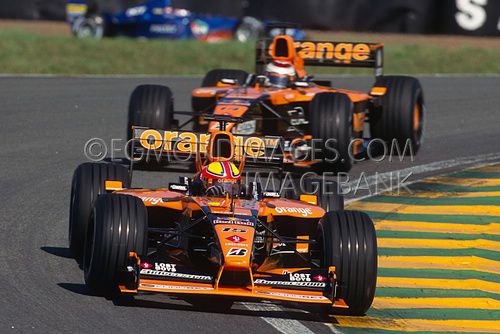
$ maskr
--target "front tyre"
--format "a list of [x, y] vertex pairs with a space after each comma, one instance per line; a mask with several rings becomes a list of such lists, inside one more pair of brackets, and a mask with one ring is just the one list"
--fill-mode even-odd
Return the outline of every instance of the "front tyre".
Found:
[[333, 211], [339, 211], [344, 210], [344, 196], [340, 193], [340, 188], [337, 182], [333, 181], [327, 180], [321, 178], [310, 182], [305, 183], [306, 191], [309, 194], [314, 194], [317, 196], [318, 206], [322, 207], [326, 212]]
[[327, 212], [318, 225], [316, 240], [319, 241], [317, 253], [318, 261], [323, 267], [335, 266], [335, 271], [338, 283], [336, 297], [344, 300], [349, 307], [346, 314], [353, 315], [363, 315], [370, 307], [374, 298], [377, 274], [377, 241], [373, 222], [366, 213], [355, 211], [341, 211], [337, 212]]
[[148, 226], [147, 209], [141, 200], [134, 196], [119, 194], [106, 194], [98, 197], [93, 210], [93, 216], [88, 231], [86, 240], [83, 265], [85, 282], [92, 292], [103, 295], [109, 295], [115, 290], [120, 278], [120, 274], [125, 272], [130, 251], [142, 256], [147, 254], [147, 232]]

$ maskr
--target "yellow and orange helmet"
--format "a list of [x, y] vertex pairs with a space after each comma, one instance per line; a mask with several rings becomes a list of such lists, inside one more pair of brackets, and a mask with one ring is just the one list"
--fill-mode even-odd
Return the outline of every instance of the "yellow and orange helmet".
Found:
[[207, 194], [214, 196], [224, 196], [228, 194], [232, 196], [237, 196], [241, 191], [241, 175], [239, 170], [234, 163], [227, 161], [220, 161], [218, 162], [213, 162], [203, 168], [200, 175], [200, 178], [205, 188]]

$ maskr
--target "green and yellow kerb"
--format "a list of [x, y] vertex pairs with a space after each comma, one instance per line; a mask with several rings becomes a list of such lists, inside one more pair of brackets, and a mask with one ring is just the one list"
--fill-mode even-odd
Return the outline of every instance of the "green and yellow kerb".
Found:
[[410, 192], [393, 195], [380, 195], [349, 204], [349, 209], [366, 211], [374, 220], [377, 231], [379, 252], [379, 274], [375, 302], [366, 317], [332, 316], [332, 325], [346, 333], [392, 333], [401, 332], [424, 333], [500, 333], [500, 165], [473, 169], [440, 177], [431, 178], [409, 186]]

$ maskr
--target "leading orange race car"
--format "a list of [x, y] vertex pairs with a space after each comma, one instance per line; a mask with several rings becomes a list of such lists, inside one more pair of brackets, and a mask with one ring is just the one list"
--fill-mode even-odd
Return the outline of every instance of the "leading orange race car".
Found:
[[[160, 293], [174, 294], [196, 303], [208, 299], [219, 308], [230, 308], [234, 300], [265, 299], [326, 305], [329, 313], [334, 307], [344, 309], [348, 314], [363, 315], [373, 302], [377, 272], [377, 244], [374, 226], [370, 218], [362, 212], [338, 210], [326, 212], [318, 203], [318, 195], [301, 195], [299, 200], [280, 198], [279, 194], [263, 192], [261, 184], [254, 182], [244, 185], [241, 176], [247, 159], [252, 160], [246, 152], [262, 158], [265, 149], [246, 145], [253, 137], [240, 140], [227, 130], [229, 124], [241, 124], [241, 119], [212, 115], [206, 121], [219, 123], [219, 130], [214, 130], [207, 136], [206, 148], [198, 150], [195, 160], [197, 172], [192, 179], [181, 178], [182, 182], [170, 184], [168, 188], [142, 189], [130, 187], [134, 158], [129, 169], [122, 165], [99, 163], [84, 163], [76, 169], [72, 183], [70, 217], [70, 247], [77, 260], [81, 261], [87, 286], [95, 293], [110, 295], [116, 290], [123, 294]], [[143, 135], [161, 130], [135, 127], [132, 136], [137, 141], [146, 141], [150, 150], [177, 150], [177, 137], [170, 140]], [[278, 145], [281, 138], [258, 138], [264, 143]], [[187, 136], [190, 145], [200, 145], [197, 137]], [[191, 299], [196, 295], [205, 295], [205, 299]]]

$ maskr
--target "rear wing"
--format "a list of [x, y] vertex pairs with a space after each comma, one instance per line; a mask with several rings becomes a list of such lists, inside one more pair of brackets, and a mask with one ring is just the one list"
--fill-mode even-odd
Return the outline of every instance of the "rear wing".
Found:
[[[208, 147], [211, 135], [210, 133], [198, 133], [189, 131], [175, 130], [161, 130], [133, 126], [133, 134], [131, 163], [144, 162], [169, 163], [195, 161], [198, 157], [204, 159], [207, 157]], [[259, 168], [266, 167], [271, 169], [276, 168], [281, 169], [283, 165], [284, 154], [283, 153], [283, 138], [276, 136], [266, 136], [262, 137], [239, 135], [234, 135], [234, 160], [239, 161], [244, 161], [246, 166]]]
[[[294, 44], [296, 56], [302, 59], [305, 66], [351, 67], [364, 68], [374, 68], [376, 76], [383, 76], [383, 43], [343, 42], [317, 41], [295, 41]], [[266, 64], [273, 60], [272, 53], [273, 39], [264, 39], [257, 41], [256, 54], [256, 64], [257, 74], [261, 74], [262, 70]]]

